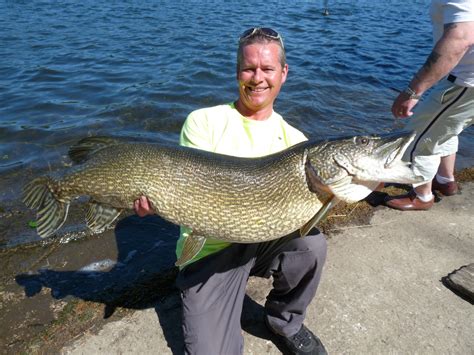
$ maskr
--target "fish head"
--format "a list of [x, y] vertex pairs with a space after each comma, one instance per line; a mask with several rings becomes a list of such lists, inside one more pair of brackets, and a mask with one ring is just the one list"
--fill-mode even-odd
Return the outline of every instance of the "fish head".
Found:
[[354, 202], [365, 198], [381, 182], [406, 183], [414, 183], [423, 181], [423, 177], [415, 175], [408, 162], [402, 161], [403, 154], [415, 137], [415, 133], [403, 132], [381, 136], [356, 136], [347, 138], [331, 140], [307, 148], [306, 163], [306, 172], [308, 179], [308, 184], [313, 185], [324, 186], [341, 199], [347, 202]]

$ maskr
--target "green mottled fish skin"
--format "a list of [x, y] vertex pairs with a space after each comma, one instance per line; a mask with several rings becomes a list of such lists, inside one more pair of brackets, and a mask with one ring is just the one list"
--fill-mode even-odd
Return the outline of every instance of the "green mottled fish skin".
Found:
[[122, 209], [133, 209], [133, 202], [141, 196], [147, 196], [157, 214], [170, 222], [191, 228], [194, 235], [207, 236], [230, 242], [247, 243], [261, 242], [279, 238], [300, 228], [312, 219], [321, 207], [332, 196], [350, 202], [362, 199], [374, 188], [365, 188], [366, 181], [396, 181], [406, 183], [418, 181], [405, 163], [401, 164], [401, 155], [415, 135], [402, 134], [394, 137], [385, 138], [373, 137], [353, 137], [320, 142], [307, 141], [275, 154], [260, 158], [240, 158], [211, 153], [191, 148], [144, 143], [126, 143], [107, 138], [93, 137], [82, 140], [70, 150], [71, 160], [83, 162], [62, 172], [34, 179], [25, 189], [23, 200], [27, 206], [38, 209], [38, 233], [45, 238], [59, 229], [66, 219], [70, 201], [77, 197], [87, 195], [91, 197], [91, 205], [86, 218], [88, 226], [96, 231], [101, 230], [117, 218]]
[[192, 228], [194, 233], [234, 242], [251, 243], [278, 238], [296, 230], [313, 216], [322, 205], [317, 195], [309, 191], [306, 180], [303, 158], [304, 145], [268, 157], [257, 159], [244, 159], [220, 155], [183, 147], [169, 147], [156, 144], [134, 143], [121, 143], [100, 150], [84, 163], [72, 168], [50, 180], [49, 187], [56, 199], [67, 202], [78, 196], [89, 195], [92, 200], [121, 209], [132, 209], [134, 201], [142, 195], [147, 196], [154, 208], [156, 213], [170, 222]]

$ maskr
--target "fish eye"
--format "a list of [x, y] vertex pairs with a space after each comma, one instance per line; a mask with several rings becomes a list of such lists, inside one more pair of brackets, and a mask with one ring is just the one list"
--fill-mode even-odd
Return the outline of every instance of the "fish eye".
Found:
[[359, 144], [364, 145], [368, 145], [368, 144], [370, 140], [366, 137], [358, 137], [357, 142]]

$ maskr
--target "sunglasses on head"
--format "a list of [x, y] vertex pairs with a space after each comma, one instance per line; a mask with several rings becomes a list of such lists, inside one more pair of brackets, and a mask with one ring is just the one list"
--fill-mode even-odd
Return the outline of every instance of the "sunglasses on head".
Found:
[[247, 30], [242, 33], [239, 39], [239, 43], [246, 39], [255, 36], [260, 35], [262, 36], [270, 39], [279, 41], [282, 47], [283, 48], [284, 48], [283, 41], [281, 35], [273, 29], [265, 27], [261, 28], [259, 27], [255, 27]]

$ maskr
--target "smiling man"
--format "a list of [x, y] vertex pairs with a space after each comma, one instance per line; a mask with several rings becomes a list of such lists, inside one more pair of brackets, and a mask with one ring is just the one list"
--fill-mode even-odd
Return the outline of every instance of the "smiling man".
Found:
[[[282, 48], [279, 42], [271, 41], [266, 43], [256, 42], [252, 42], [244, 39], [239, 46], [237, 68], [237, 79], [239, 83], [239, 98], [236, 104], [237, 110], [245, 117], [256, 120], [266, 120], [272, 116], [273, 112], [273, 104], [280, 91], [281, 87], [286, 80], [288, 72], [288, 65]], [[257, 38], [257, 36], [249, 37], [250, 38]]]
[[[253, 244], [233, 244], [213, 239], [210, 235], [200, 252], [180, 270], [176, 283], [181, 292], [183, 304], [183, 330], [186, 354], [241, 354], [243, 350], [243, 339], [240, 321], [248, 276], [273, 277], [273, 288], [267, 297], [265, 305], [265, 324], [283, 346], [292, 354], [327, 354], [320, 340], [303, 324], [307, 307], [315, 296], [326, 256], [326, 239], [319, 231], [314, 230], [307, 236], [301, 239], [298, 232], [273, 241]], [[307, 139], [302, 133], [288, 124], [272, 107], [287, 77], [288, 71], [282, 37], [277, 32], [269, 28], [251, 28], [240, 36], [237, 57], [237, 76], [239, 96], [235, 102], [194, 111], [188, 116], [182, 128], [180, 141], [182, 145], [218, 153], [242, 157], [257, 157], [271, 154], [285, 149]], [[134, 203], [137, 214], [141, 216], [153, 213], [146, 198], [142, 197]], [[176, 252], [179, 259], [185, 240], [193, 231], [182, 226]]]
[[273, 106], [282, 86], [286, 80], [288, 72], [288, 68], [282, 40], [278, 33], [270, 29], [251, 29], [252, 32], [240, 38], [237, 56], [237, 79], [239, 90], [239, 98], [235, 102], [194, 111], [187, 118], [182, 129], [180, 142], [183, 145], [228, 155], [247, 157], [258, 157], [277, 152], [307, 139], [304, 135], [284, 121], [282, 117], [273, 110]]

